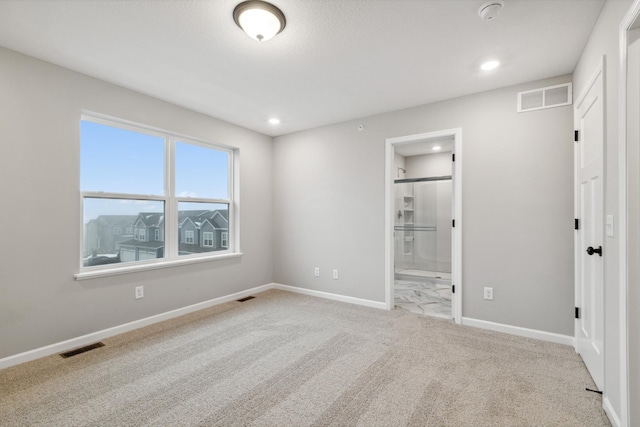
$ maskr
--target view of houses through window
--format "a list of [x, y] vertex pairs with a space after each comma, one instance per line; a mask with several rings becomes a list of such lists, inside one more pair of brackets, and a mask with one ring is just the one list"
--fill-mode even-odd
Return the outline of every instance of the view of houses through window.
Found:
[[[83, 116], [81, 123], [81, 189], [83, 209], [83, 267], [177, 257], [229, 250], [230, 214], [230, 168], [232, 152], [228, 149], [175, 139], [170, 135]], [[164, 169], [168, 166], [175, 172], [170, 174]]]

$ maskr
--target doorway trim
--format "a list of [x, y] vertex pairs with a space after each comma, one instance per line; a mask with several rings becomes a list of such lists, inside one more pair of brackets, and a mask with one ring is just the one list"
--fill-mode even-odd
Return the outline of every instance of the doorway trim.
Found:
[[453, 165], [453, 207], [452, 216], [456, 226], [452, 228], [452, 285], [455, 285], [455, 292], [452, 296], [452, 310], [455, 323], [460, 324], [462, 320], [462, 191], [462, 128], [457, 128], [390, 138], [385, 139], [385, 291], [385, 305], [388, 311], [393, 309], [394, 260], [393, 215], [394, 209], [393, 205], [394, 163], [395, 146], [414, 143], [431, 139], [437, 139], [445, 137], [453, 137], [455, 161]]
[[[628, 33], [640, 18], [640, 0], [636, 0], [625, 15], [619, 27], [619, 68], [618, 131], [619, 135], [618, 146], [618, 228], [617, 233], [619, 237], [619, 280], [620, 286], [619, 297], [620, 353], [619, 373], [620, 379], [620, 405], [618, 425], [630, 425], [630, 397], [629, 368], [630, 359], [629, 350], [628, 279], [628, 246], [629, 242], [627, 233], [628, 213], [628, 196], [627, 152], [628, 148], [627, 121], [628, 111], [627, 107], [628, 95], [627, 73], [628, 65], [628, 52], [629, 40]], [[609, 413], [612, 408], [606, 399], [604, 403], [605, 410]]]

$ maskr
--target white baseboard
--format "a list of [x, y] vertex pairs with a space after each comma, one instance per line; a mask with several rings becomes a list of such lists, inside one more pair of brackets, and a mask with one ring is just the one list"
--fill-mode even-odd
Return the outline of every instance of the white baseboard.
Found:
[[620, 419], [617, 414], [608, 398], [604, 396], [603, 401], [603, 408], [609, 419], [612, 424], [613, 427], [621, 427], [622, 425]]
[[538, 339], [544, 341], [573, 346], [575, 341], [574, 337], [553, 333], [503, 324], [465, 317], [462, 317], [462, 324], [464, 325], [471, 326], [494, 331], [530, 338]]
[[280, 284], [272, 283], [273, 288], [296, 293], [328, 299], [375, 308], [387, 310], [387, 306], [386, 303], [352, 297], [336, 294], [313, 290]]
[[54, 354], [63, 352], [80, 347], [120, 334], [153, 324], [217, 305], [232, 301], [274, 288], [274, 284], [268, 284], [229, 295], [202, 302], [121, 325], [84, 335], [64, 341], [11, 356], [0, 359], [0, 369], [6, 368]]

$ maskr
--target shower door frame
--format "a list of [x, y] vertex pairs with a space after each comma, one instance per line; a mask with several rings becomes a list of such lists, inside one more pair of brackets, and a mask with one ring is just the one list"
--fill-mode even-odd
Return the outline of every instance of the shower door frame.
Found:
[[385, 305], [388, 310], [394, 309], [394, 266], [395, 262], [394, 249], [394, 176], [395, 172], [394, 165], [395, 146], [421, 142], [448, 137], [453, 137], [454, 141], [453, 153], [455, 158], [452, 169], [452, 216], [455, 226], [452, 227], [452, 251], [451, 282], [456, 291], [452, 295], [452, 316], [456, 324], [461, 324], [462, 320], [462, 196], [462, 166], [460, 161], [462, 153], [462, 128], [457, 128], [390, 138], [385, 139], [385, 273]]

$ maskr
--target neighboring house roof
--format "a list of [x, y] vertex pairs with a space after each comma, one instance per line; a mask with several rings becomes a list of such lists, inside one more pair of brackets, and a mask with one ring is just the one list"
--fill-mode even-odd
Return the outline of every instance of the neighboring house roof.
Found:
[[199, 216], [212, 211], [208, 210], [183, 210], [179, 211], [179, 222], [182, 222], [186, 217], [195, 218], [199, 217]]
[[179, 228], [182, 228], [185, 222], [189, 221], [190, 222], [194, 225], [195, 228], [199, 228], [198, 224], [196, 224], [190, 217], [186, 217], [180, 222], [179, 223]]
[[156, 213], [140, 212], [136, 220], [136, 224], [142, 223], [146, 227], [158, 227], [162, 225], [164, 221], [164, 213]]
[[[216, 211], [216, 213], [211, 219], [215, 228], [222, 229], [228, 229], [229, 224], [228, 219], [228, 211]], [[224, 212], [227, 216], [223, 215], [222, 212]]]
[[138, 215], [99, 215], [98, 217], [87, 222], [89, 223], [93, 222], [102, 225], [110, 227], [121, 226], [126, 226], [132, 224], [136, 219]]
[[188, 220], [191, 222], [199, 229], [207, 222], [217, 229], [228, 229], [228, 210], [203, 210], [201, 211], [180, 211], [179, 216], [179, 228]]
[[[89, 221], [87, 225], [94, 223], [112, 227], [124, 227], [142, 224], [145, 228], [154, 227], [162, 227], [164, 223], [164, 213], [152, 212], [142, 212], [137, 215], [101, 215], [94, 219]], [[187, 211], [179, 211], [178, 222], [180, 227], [188, 220], [192, 222], [199, 230], [207, 220], [214, 228], [226, 230], [229, 226], [228, 217], [228, 210], [189, 210]]]
[[101, 215], [97, 218], [106, 224], [111, 225], [120, 225], [124, 224], [131, 223], [136, 219], [136, 215]]

